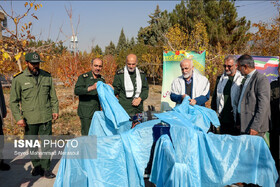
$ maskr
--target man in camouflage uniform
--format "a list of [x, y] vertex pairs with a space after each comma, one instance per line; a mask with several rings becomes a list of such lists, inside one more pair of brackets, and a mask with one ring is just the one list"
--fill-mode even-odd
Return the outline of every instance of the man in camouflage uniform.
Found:
[[98, 80], [99, 81], [101, 81], [105, 83], [105, 81], [101, 75], [100, 76], [101, 69], [102, 71], [103, 64], [102, 60], [98, 58], [96, 58], [91, 61], [91, 71], [90, 71], [79, 76], [77, 82], [75, 86], [75, 94], [79, 96], [78, 114], [80, 118], [81, 122], [81, 134], [84, 135], [88, 135], [89, 130], [92, 118], [95, 111], [99, 111], [100, 109], [100, 104], [97, 91], [96, 89]]
[[278, 79], [272, 82], [271, 83], [271, 98], [270, 102], [271, 106], [271, 118], [272, 126], [270, 130], [270, 149], [276, 165], [277, 171], [279, 171], [279, 145], [280, 125], [280, 79], [278, 76]]
[[[53, 80], [49, 72], [39, 69], [40, 62], [42, 62], [37, 52], [33, 53], [28, 53], [25, 57], [27, 68], [22, 72], [15, 74], [12, 83], [11, 91], [10, 96], [10, 105], [12, 113], [19, 126], [25, 127], [25, 135], [52, 135], [52, 119], [55, 120], [58, 118], [58, 112], [59, 108], [58, 101], [53, 83]], [[31, 156], [32, 163], [34, 167], [32, 171], [32, 176], [43, 175], [47, 178], [53, 178], [56, 176], [50, 170], [50, 157], [48, 156], [41, 159], [36, 155]], [[42, 147], [42, 152], [49, 151], [49, 147]], [[29, 151], [36, 151], [36, 148], [30, 148]], [[35, 139], [34, 136], [27, 136], [27, 138]]]
[[126, 65], [124, 68], [117, 71], [113, 81], [114, 93], [118, 96], [119, 102], [126, 111], [130, 116], [134, 116], [137, 113], [141, 113], [143, 110], [143, 101], [147, 99], [148, 95], [148, 91], [149, 89], [148, 84], [145, 73], [137, 68], [137, 58], [135, 54], [129, 54], [126, 59]]

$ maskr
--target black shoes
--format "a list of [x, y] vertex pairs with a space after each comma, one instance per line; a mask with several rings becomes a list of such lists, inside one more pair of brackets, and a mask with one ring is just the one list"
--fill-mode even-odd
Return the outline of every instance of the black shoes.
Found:
[[2, 171], [6, 171], [10, 170], [10, 166], [7, 164], [3, 162], [3, 159], [0, 163], [0, 170]]
[[44, 174], [44, 170], [40, 167], [42, 166], [35, 166], [37, 167], [33, 168], [32, 173], [31, 172], [32, 176], [36, 176], [40, 175], [43, 176]]
[[52, 171], [47, 170], [44, 172], [44, 176], [49, 179], [55, 178], [57, 176], [53, 173], [52, 172]]
[[53, 173], [51, 172], [53, 171], [47, 170], [45, 172], [45, 170], [40, 167], [42, 166], [36, 166], [32, 171], [32, 176], [39, 176], [37, 175], [45, 176], [45, 178], [51, 179], [56, 177], [57, 176]]

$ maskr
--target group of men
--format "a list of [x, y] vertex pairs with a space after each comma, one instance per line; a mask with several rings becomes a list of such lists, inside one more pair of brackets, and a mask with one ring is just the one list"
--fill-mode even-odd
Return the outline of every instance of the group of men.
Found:
[[[130, 116], [134, 116], [134, 115], [143, 111], [143, 101], [147, 99], [149, 89], [147, 80], [144, 72], [137, 68], [137, 56], [134, 54], [129, 54], [126, 59], [126, 65], [121, 69], [117, 71], [114, 78], [113, 85], [108, 84], [114, 89], [114, 93], [118, 98], [121, 105]], [[103, 63], [101, 59], [96, 58], [91, 61], [91, 68], [92, 70], [79, 76], [77, 82], [75, 86], [75, 94], [79, 96], [78, 114], [80, 118], [81, 122], [81, 135], [88, 135], [89, 130], [92, 118], [95, 111], [99, 111], [101, 109], [96, 88], [97, 82], [100, 81], [105, 82], [104, 78], [100, 75]]]
[[[249, 55], [243, 55], [236, 59], [234, 55], [230, 55], [224, 59], [224, 73], [217, 78], [216, 84], [211, 103], [211, 108], [217, 112], [219, 119], [221, 123], [220, 132], [224, 134], [229, 134], [233, 135], [246, 134], [262, 136], [269, 131], [269, 127], [271, 116], [270, 105], [272, 109], [272, 117], [273, 129], [279, 129], [280, 120], [279, 117], [280, 80], [273, 82], [271, 89], [268, 79], [263, 75], [256, 71], [253, 58]], [[55, 90], [52, 77], [49, 73], [39, 68], [41, 60], [38, 54], [35, 52], [26, 54], [25, 58], [27, 67], [24, 71], [14, 75], [10, 96], [10, 105], [12, 113], [18, 125], [25, 127], [25, 135], [52, 135], [52, 120], [58, 119], [58, 101]], [[126, 65], [121, 69], [117, 71], [114, 78], [113, 85], [108, 84], [114, 89], [114, 93], [119, 100], [119, 102], [129, 115], [132, 116], [143, 111], [143, 101], [147, 99], [149, 89], [147, 79], [145, 73], [141, 70], [137, 68], [137, 56], [134, 54], [129, 54], [126, 59]], [[74, 91], [79, 98], [78, 113], [81, 123], [81, 135], [87, 135], [90, 127], [91, 121], [95, 111], [101, 110], [100, 104], [97, 91], [97, 82], [101, 81], [105, 83], [105, 81], [101, 74], [103, 63], [100, 58], [94, 58], [91, 62], [91, 71], [90, 71], [79, 76]], [[197, 104], [203, 107], [210, 97], [210, 84], [207, 78], [199, 73], [195, 68], [191, 59], [185, 59], [180, 62], [182, 75], [175, 79], [171, 86], [171, 100], [179, 104], [186, 98], [188, 98], [191, 106]], [[40, 175], [50, 178], [56, 177], [50, 170], [50, 158], [41, 159], [36, 156], [32, 158], [33, 169], [32, 176]], [[6, 109], [1, 86], [0, 94], [1, 114], [0, 134], [2, 131], [3, 118], [6, 116]], [[0, 159], [0, 168], [9, 169], [9, 167]], [[279, 133], [272, 134], [271, 140], [278, 138]], [[279, 149], [279, 145], [272, 144], [275, 147]]]
[[[35, 52], [26, 54], [25, 58], [26, 64], [26, 69], [14, 75], [10, 95], [10, 107], [13, 115], [18, 125], [25, 128], [25, 133], [26, 139], [31, 139], [38, 138], [33, 135], [45, 136], [52, 135], [52, 120], [58, 119], [59, 109], [58, 100], [51, 75], [47, 72], [39, 68], [41, 60], [38, 53]], [[143, 102], [148, 96], [148, 84], [144, 71], [137, 69], [137, 57], [133, 54], [129, 54], [126, 59], [126, 66], [122, 69], [117, 71], [112, 87], [121, 104], [128, 114], [132, 116], [143, 111]], [[81, 121], [81, 135], [87, 135], [90, 127], [91, 121], [95, 111], [101, 110], [100, 104], [97, 91], [97, 81], [105, 82], [104, 78], [100, 75], [103, 65], [101, 58], [96, 58], [91, 61], [91, 71], [90, 71], [79, 76], [74, 90], [75, 94], [79, 96], [78, 114]], [[47, 178], [54, 178], [55, 174], [50, 169], [50, 156], [39, 158], [38, 153], [30, 157], [33, 165], [32, 175], [35, 176], [41, 175]], [[0, 130], [0, 135], [4, 135], [2, 130], [3, 120], [6, 116], [7, 112], [3, 93], [1, 84], [0, 97], [0, 115], [1, 119]], [[3, 136], [1, 136], [0, 145], [0, 170], [9, 170], [10, 166], [3, 162], [2, 151], [4, 143]], [[48, 147], [42, 147], [42, 151], [49, 151]], [[37, 151], [37, 148], [32, 148], [32, 151]]]
[[[228, 55], [224, 61], [224, 73], [217, 78], [216, 84], [211, 103], [211, 108], [217, 112], [220, 122], [221, 122], [220, 133], [233, 135], [246, 134], [262, 136], [269, 131], [269, 126], [271, 117], [270, 108], [270, 84], [268, 79], [262, 74], [256, 71], [253, 58], [249, 55], [241, 55], [238, 59], [233, 55]], [[170, 99], [178, 104], [180, 104], [186, 96], [189, 96], [190, 105], [196, 105], [205, 106], [205, 102], [209, 100], [210, 96], [210, 85], [208, 79], [197, 71], [194, 67], [191, 59], [183, 59], [180, 63], [182, 74], [172, 82]]]
[[[279, 145], [280, 123], [280, 78], [270, 83], [266, 76], [258, 72], [255, 68], [254, 59], [249, 55], [245, 54], [236, 59], [235, 55], [230, 55], [225, 58], [223, 66], [224, 70], [223, 74], [217, 77], [214, 93], [213, 92], [211, 103], [211, 108], [217, 112], [221, 125], [219, 130], [221, 134], [239, 135], [243, 134], [252, 135], [263, 137], [270, 131], [270, 145], [271, 152], [276, 164], [277, 169], [279, 170]], [[209, 89], [210, 85], [207, 78], [194, 69], [192, 60], [188, 59], [184, 59], [180, 63], [182, 74], [172, 82], [170, 99], [178, 104], [180, 104], [186, 96], [189, 96], [190, 105], [198, 105], [205, 106], [205, 102], [209, 100], [210, 93]]]

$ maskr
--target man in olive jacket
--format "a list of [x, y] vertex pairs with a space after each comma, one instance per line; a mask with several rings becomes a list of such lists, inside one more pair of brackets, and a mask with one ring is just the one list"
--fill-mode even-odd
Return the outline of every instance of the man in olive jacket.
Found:
[[97, 89], [96, 91], [98, 81], [101, 81], [105, 83], [105, 81], [101, 75], [100, 76], [101, 69], [102, 71], [103, 64], [102, 60], [98, 58], [96, 58], [91, 61], [91, 68], [92, 70], [79, 76], [74, 90], [75, 94], [79, 96], [78, 115], [80, 117], [81, 123], [81, 134], [84, 135], [88, 135], [89, 130], [92, 118], [95, 111], [100, 111], [100, 104], [98, 96]]
[[[39, 69], [40, 62], [41, 62], [39, 54], [35, 52], [26, 54], [25, 59], [27, 67], [24, 71], [19, 73], [15, 74], [13, 79], [12, 84], [10, 96], [10, 105], [13, 116], [19, 126], [25, 127], [25, 134], [28, 139], [35, 139], [34, 136], [29, 135], [52, 135], [52, 119], [55, 120], [58, 118], [58, 114], [59, 106], [54, 85], [53, 84], [53, 80], [50, 74], [43, 70]], [[40, 159], [37, 155], [31, 155], [31, 158], [34, 169], [32, 171], [32, 176], [43, 175], [47, 178], [53, 178], [56, 176], [50, 170], [50, 157], [44, 157], [44, 159]], [[50, 149], [47, 147], [42, 147], [42, 151], [44, 152]], [[36, 148], [30, 148], [29, 151], [36, 151]]]
[[148, 84], [145, 73], [141, 70], [136, 67], [137, 65], [137, 58], [135, 54], [129, 54], [126, 59], [126, 65], [124, 68], [117, 71], [113, 81], [114, 93], [118, 96], [119, 102], [126, 111], [130, 116], [134, 116], [137, 113], [141, 113], [143, 110], [143, 101], [147, 99], [149, 89]]

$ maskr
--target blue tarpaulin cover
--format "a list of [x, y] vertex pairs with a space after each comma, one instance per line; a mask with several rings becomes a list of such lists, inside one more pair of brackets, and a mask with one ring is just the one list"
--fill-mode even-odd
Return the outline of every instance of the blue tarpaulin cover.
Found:
[[[89, 135], [100, 133], [103, 135], [97, 138], [97, 159], [67, 159], [67, 155], [62, 157], [54, 186], [128, 186], [144, 186], [143, 174], [150, 157], [150, 152], [153, 142], [153, 136], [152, 127], [156, 124], [162, 121], [169, 123], [171, 127], [170, 131], [172, 143], [166, 134], [160, 138], [156, 145], [152, 171], [150, 180], [160, 186], [222, 186], [238, 182], [253, 183], [265, 186], [274, 186], [278, 176], [273, 159], [266, 144], [262, 138], [255, 136], [249, 136], [245, 135], [241, 136], [217, 135], [207, 132], [210, 126], [210, 122], [216, 126], [219, 126], [219, 121], [215, 112], [204, 107], [196, 106], [190, 106], [185, 98], [182, 104], [175, 107], [173, 111], [157, 114], [158, 120], [152, 120], [141, 124], [132, 129], [120, 132], [115, 130], [129, 123], [122, 120], [122, 126], [119, 122], [107, 124], [105, 117], [107, 108], [114, 111], [109, 113], [111, 117], [117, 118], [118, 112], [123, 110], [120, 105], [112, 106], [116, 100], [115, 99], [112, 92], [107, 91], [108, 87], [102, 83], [97, 83], [104, 86], [98, 86], [97, 90], [103, 109], [103, 114], [94, 115], [93, 120]], [[84, 151], [90, 152], [86, 144], [82, 144]]]
[[96, 111], [94, 114], [89, 131], [89, 135], [95, 135], [99, 137], [115, 135], [128, 130], [131, 126], [131, 122], [129, 122], [130, 117], [129, 116], [119, 103], [117, 98], [114, 95], [113, 89], [108, 85], [98, 80], [97, 84], [98, 96], [102, 107], [102, 111]]

